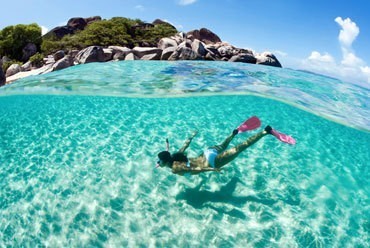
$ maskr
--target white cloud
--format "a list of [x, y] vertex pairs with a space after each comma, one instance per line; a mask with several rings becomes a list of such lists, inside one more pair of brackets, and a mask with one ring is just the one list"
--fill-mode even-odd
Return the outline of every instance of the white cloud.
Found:
[[136, 10], [140, 11], [144, 11], [145, 10], [144, 6], [140, 5], [136, 5], [135, 8]]
[[346, 18], [344, 21], [341, 17], [337, 17], [335, 20], [341, 27], [342, 28], [340, 31], [339, 36], [339, 40], [341, 44], [341, 45], [345, 46], [350, 47], [358, 35], [360, 31], [356, 24], [357, 23], [352, 22], [350, 18]]
[[313, 51], [309, 57], [308, 56], [308, 60], [313, 61], [328, 63], [333, 63], [334, 61], [334, 59], [330, 54], [326, 53], [322, 55], [318, 52], [317, 51]]
[[342, 65], [350, 67], [358, 67], [365, 64], [364, 63], [363, 60], [357, 57], [354, 53], [348, 52], [343, 52], [343, 58], [341, 62]]
[[178, 4], [179, 2], [179, 5], [189, 5], [194, 3], [198, 0], [179, 0]]
[[338, 67], [333, 57], [329, 54], [328, 53], [322, 54], [316, 51], [313, 51], [310, 56], [306, 59], [302, 61], [302, 64], [303, 68], [312, 71], [332, 76], [337, 71], [337, 67]]
[[362, 73], [366, 75], [368, 79], [368, 83], [370, 83], [370, 67], [368, 66], [363, 66], [365, 67], [360, 67], [362, 72]]
[[356, 66], [349, 66], [342, 63], [338, 63], [334, 60], [332, 61], [323, 59], [322, 60], [323, 56], [317, 57], [310, 56], [310, 57], [302, 61], [301, 64], [302, 68], [307, 70], [326, 75], [341, 79], [345, 81], [349, 81], [367, 88], [370, 88], [370, 67], [366, 66], [362, 67]]
[[43, 26], [41, 26], [42, 35], [45, 35], [49, 30], [47, 27]]
[[335, 20], [341, 27], [338, 39], [341, 47], [342, 55], [342, 60], [338, 63], [327, 51], [323, 54], [317, 51], [313, 51], [309, 57], [302, 61], [301, 65], [305, 69], [335, 77], [358, 84], [365, 87], [370, 88], [370, 68], [361, 58], [357, 57], [352, 47], [352, 44], [360, 33], [360, 28], [349, 18], [343, 19], [338, 16]]
[[361, 70], [365, 73], [369, 74], [370, 76], [370, 67], [366, 66], [367, 67], [361, 67]]
[[337, 17], [335, 20], [341, 27], [341, 28], [338, 39], [341, 46], [343, 59], [342, 57], [342, 59], [341, 64], [348, 67], [353, 67], [362, 66], [364, 65], [364, 61], [356, 56], [352, 48], [352, 44], [360, 33], [360, 30], [358, 26], [349, 18], [344, 19], [344, 21], [341, 17]]

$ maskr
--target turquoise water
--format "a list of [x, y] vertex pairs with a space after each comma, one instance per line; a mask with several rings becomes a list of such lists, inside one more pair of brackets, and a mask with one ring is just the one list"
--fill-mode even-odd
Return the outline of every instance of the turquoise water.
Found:
[[[234, 247], [370, 247], [370, 186], [369, 153], [370, 137], [369, 90], [326, 77], [292, 70], [234, 63], [192, 62], [151, 62], [135, 61], [76, 66], [62, 71], [24, 79], [0, 89], [0, 246], [33, 246], [154, 247], [203, 246]], [[165, 138], [169, 138], [172, 151], [180, 147], [193, 130], [200, 130], [188, 150], [189, 157], [198, 155], [206, 147], [220, 142], [243, 120], [252, 115], [259, 116], [264, 126], [268, 124], [297, 138], [297, 146], [286, 145], [269, 136], [264, 138], [244, 152], [224, 169], [223, 174], [208, 173], [192, 177], [175, 176], [167, 169], [154, 169], [157, 153], [165, 148]], [[258, 131], [238, 135], [230, 146], [237, 144]]]

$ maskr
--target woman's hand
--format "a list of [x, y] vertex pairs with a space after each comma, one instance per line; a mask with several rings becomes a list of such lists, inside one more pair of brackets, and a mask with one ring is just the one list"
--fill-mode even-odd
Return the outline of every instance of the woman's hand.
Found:
[[197, 134], [198, 132], [198, 130], [194, 130], [196, 131], [193, 131], [192, 136], [191, 134], [190, 139], [194, 138]]

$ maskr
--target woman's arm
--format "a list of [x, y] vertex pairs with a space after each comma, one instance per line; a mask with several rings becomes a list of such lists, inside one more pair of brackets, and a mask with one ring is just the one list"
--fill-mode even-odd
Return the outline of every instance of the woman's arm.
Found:
[[179, 152], [184, 153], [185, 151], [189, 146], [193, 138], [196, 136], [197, 132], [198, 131], [194, 131], [192, 135], [186, 140], [183, 146], [179, 151]]
[[190, 167], [174, 167], [173, 166], [172, 171], [174, 174], [179, 174], [181, 175], [185, 173], [190, 172], [192, 174], [198, 174], [203, 172], [212, 171], [217, 172], [221, 172], [221, 170], [220, 168], [204, 167], [206, 168], [194, 167], [196, 168]]

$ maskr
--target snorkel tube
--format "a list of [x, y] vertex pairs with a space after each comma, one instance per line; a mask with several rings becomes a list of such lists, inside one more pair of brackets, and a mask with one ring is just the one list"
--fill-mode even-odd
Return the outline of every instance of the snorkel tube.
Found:
[[166, 140], [166, 151], [169, 151], [169, 142], [167, 137]]
[[[169, 152], [169, 142], [167, 137], [166, 140], [166, 151]], [[156, 168], [160, 167], [160, 162], [162, 161], [158, 160], [155, 167]]]

